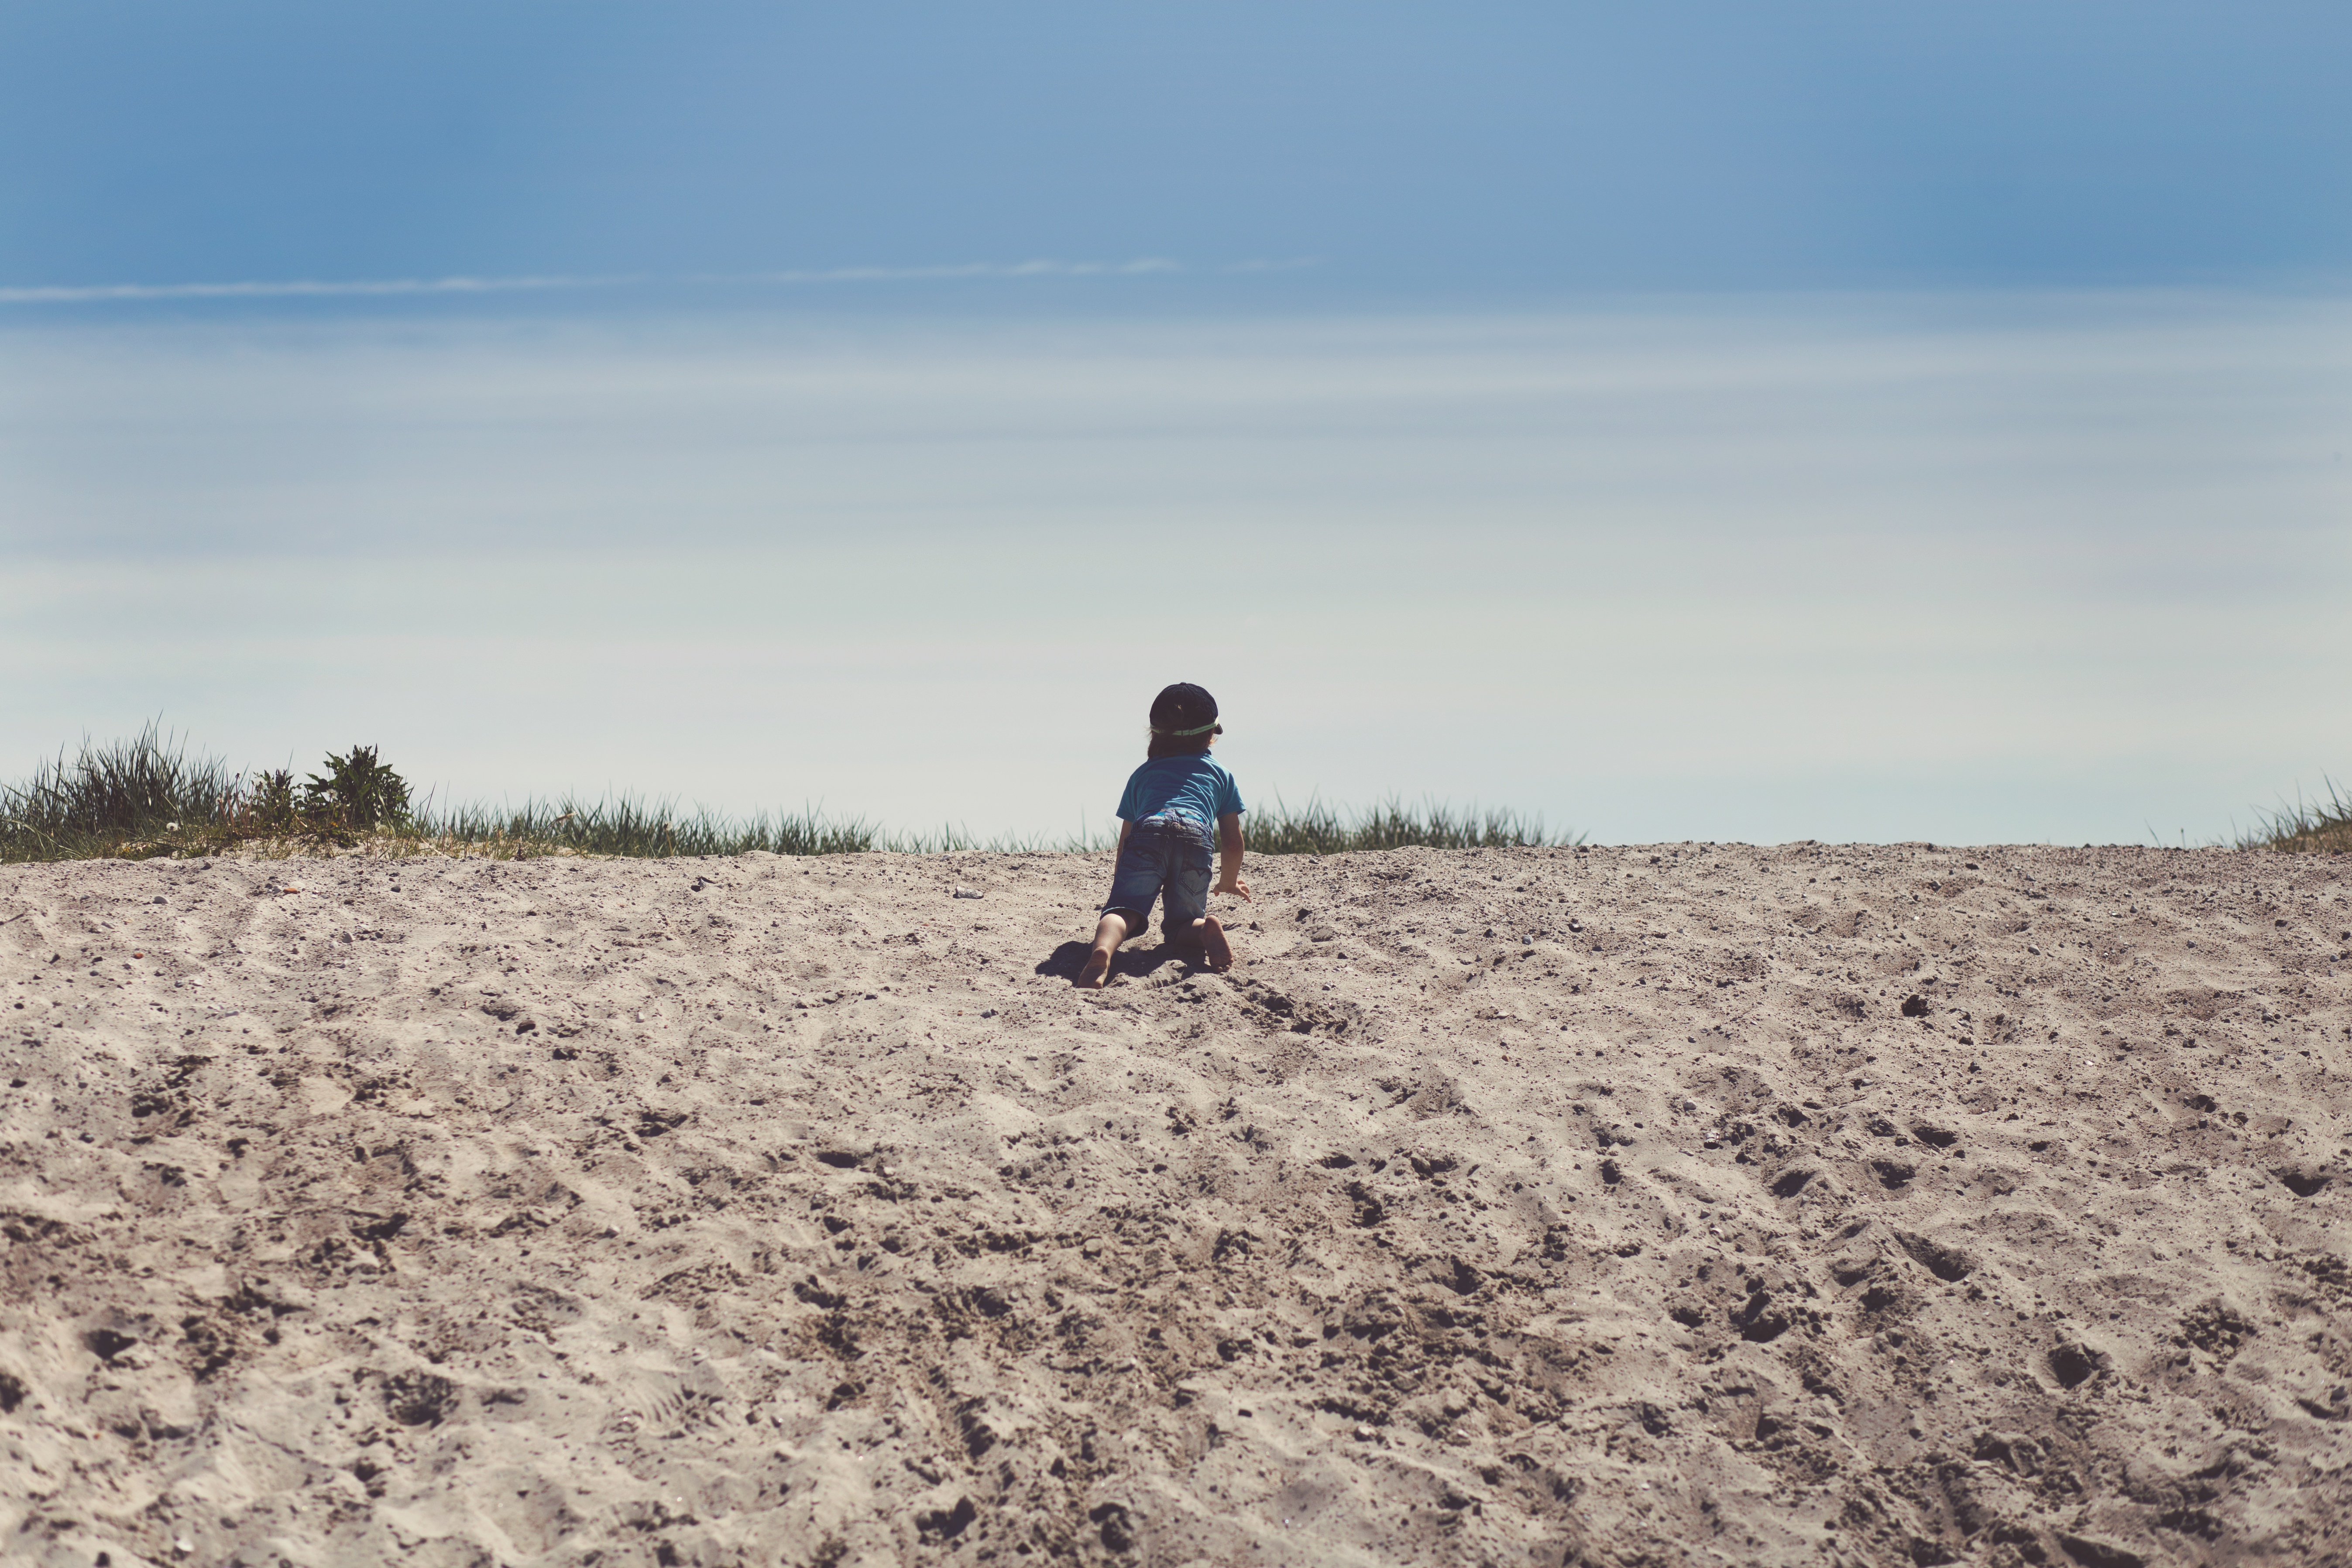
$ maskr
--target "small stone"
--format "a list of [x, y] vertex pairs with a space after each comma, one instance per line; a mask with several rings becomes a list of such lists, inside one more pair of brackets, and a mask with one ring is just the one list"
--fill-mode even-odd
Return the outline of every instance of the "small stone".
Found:
[[1368, 1441], [1373, 1439], [1376, 1435], [1373, 1428], [1366, 1425], [1358, 1425], [1355, 1429], [1355, 1436], [1358, 1440]]
[[981, 899], [985, 896], [981, 890], [958, 885], [953, 887], [951, 897], [958, 899]]

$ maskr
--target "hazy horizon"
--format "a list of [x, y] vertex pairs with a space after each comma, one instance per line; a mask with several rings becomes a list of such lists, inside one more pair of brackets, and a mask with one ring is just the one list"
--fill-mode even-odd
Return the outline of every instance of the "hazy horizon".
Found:
[[2351, 639], [2342, 453], [2352, 309], [2331, 300], [2120, 293], [2105, 297], [1724, 300], [1582, 314], [1160, 321], [859, 320], [741, 314], [646, 319], [112, 323], [0, 330], [0, 497], [18, 592], [6, 638], [20, 692], [0, 726], [14, 774], [76, 736], [127, 734], [154, 717], [242, 763], [274, 763], [364, 741], [444, 800], [629, 790], [740, 812], [814, 805], [906, 827], [1059, 835], [1108, 816], [1159, 684], [1200, 679], [1225, 704], [1224, 752], [1254, 798], [1367, 805], [1391, 795], [1511, 807], [1602, 839], [2108, 841], [2210, 837], [2340, 765], [2327, 717]]

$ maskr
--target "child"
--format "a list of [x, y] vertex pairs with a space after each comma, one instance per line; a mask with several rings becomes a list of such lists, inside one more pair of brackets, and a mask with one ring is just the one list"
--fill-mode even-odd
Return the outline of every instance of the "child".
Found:
[[1233, 774], [1208, 755], [1214, 735], [1223, 732], [1214, 699], [1197, 684], [1178, 683], [1162, 689], [1150, 709], [1148, 758], [1130, 776], [1117, 812], [1122, 823], [1112, 889], [1102, 909], [1091, 952], [1078, 977], [1079, 985], [1097, 989], [1106, 985], [1116, 950], [1126, 938], [1144, 931], [1154, 900], [1164, 896], [1162, 932], [1171, 942], [1202, 947], [1212, 970], [1230, 968], [1233, 953], [1219, 921], [1207, 913], [1213, 823], [1222, 865], [1214, 891], [1252, 899], [1247, 884], [1239, 876], [1244, 853], [1240, 819], [1244, 808]]

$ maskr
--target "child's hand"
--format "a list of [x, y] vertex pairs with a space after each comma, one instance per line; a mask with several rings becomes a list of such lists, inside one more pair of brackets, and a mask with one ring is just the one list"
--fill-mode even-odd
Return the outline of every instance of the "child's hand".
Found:
[[1236, 874], [1224, 879], [1218, 883], [1213, 891], [1237, 896], [1248, 901], [1255, 901], [1245, 880]]

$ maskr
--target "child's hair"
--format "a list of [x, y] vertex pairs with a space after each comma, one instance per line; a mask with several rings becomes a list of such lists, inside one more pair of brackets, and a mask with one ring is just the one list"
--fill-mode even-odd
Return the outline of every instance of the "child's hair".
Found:
[[1147, 752], [1148, 760], [1171, 756], [1206, 753], [1211, 750], [1215, 731], [1207, 732], [1195, 736], [1171, 736], [1154, 731], [1150, 732]]
[[1216, 734], [1222, 732], [1215, 700], [1202, 688], [1186, 681], [1166, 687], [1153, 701], [1150, 716], [1150, 729], [1147, 758], [1207, 753]]

